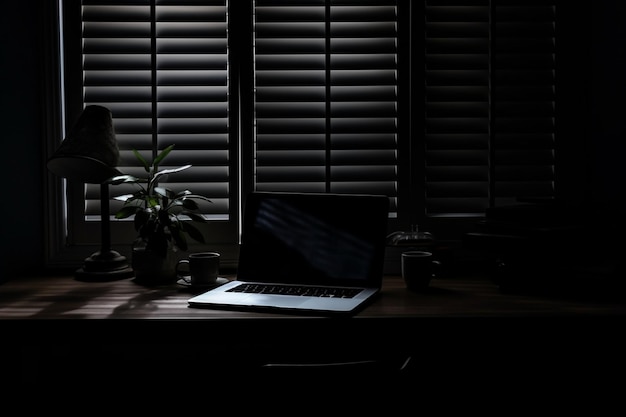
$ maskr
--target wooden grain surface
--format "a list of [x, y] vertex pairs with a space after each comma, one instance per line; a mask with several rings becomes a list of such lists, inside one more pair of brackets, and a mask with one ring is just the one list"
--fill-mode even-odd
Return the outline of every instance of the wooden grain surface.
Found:
[[[70, 276], [50, 276], [15, 279], [0, 285], [0, 319], [109, 319], [210, 320], [291, 318], [298, 317], [291, 314], [247, 312], [189, 308], [186, 300], [194, 295], [189, 289], [176, 284], [154, 287], [147, 287], [136, 284], [132, 278], [108, 282], [81, 282]], [[386, 276], [383, 281], [383, 287], [377, 299], [353, 318], [473, 317], [529, 317], [606, 316], [625, 315], [626, 304], [619, 299], [601, 299], [590, 297], [561, 297], [530, 294], [508, 294], [501, 291], [495, 283], [483, 278], [442, 278], [433, 280], [427, 292], [417, 293], [406, 290], [402, 278], [395, 276]]]
[[[135, 381], [204, 381], [205, 376], [234, 379], [237, 383], [255, 376], [267, 380], [267, 363], [341, 363], [347, 361], [374, 361], [386, 381], [400, 369], [411, 378], [427, 374], [447, 386], [447, 375], [483, 375], [489, 367], [499, 382], [503, 369], [516, 377], [524, 372], [533, 377], [542, 369], [570, 371], [573, 356], [580, 372], [580, 358], [593, 358], [593, 370], [601, 359], [613, 370], [626, 347], [621, 336], [626, 307], [619, 299], [610, 300], [578, 296], [559, 297], [543, 295], [503, 293], [492, 281], [482, 278], [441, 278], [433, 281], [429, 292], [419, 293], [408, 292], [399, 276], [385, 276], [380, 297], [353, 317], [333, 319], [321, 317], [189, 308], [186, 300], [194, 295], [182, 286], [143, 287], [128, 279], [111, 282], [80, 282], [69, 276], [18, 278], [0, 285], [0, 333], [4, 337], [0, 353], [14, 365], [15, 377], [32, 384], [61, 384], [65, 387], [114, 380], [134, 387]], [[537, 364], [547, 362], [547, 368], [539, 368]]]

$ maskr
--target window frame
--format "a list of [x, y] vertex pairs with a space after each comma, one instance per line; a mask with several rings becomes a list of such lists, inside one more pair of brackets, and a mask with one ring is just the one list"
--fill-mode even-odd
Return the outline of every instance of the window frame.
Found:
[[[399, 51], [407, 49], [409, 53], [399, 54], [399, 79], [411, 87], [399, 89], [408, 104], [399, 115], [399, 122], [405, 125], [405, 136], [398, 141], [398, 198], [407, 202], [398, 208], [398, 218], [390, 221], [389, 231], [410, 230], [411, 225], [419, 224], [421, 230], [432, 231], [439, 241], [459, 242], [465, 232], [472, 229], [481, 216], [448, 218], [444, 217], [429, 217], [412, 207], [419, 207], [424, 194], [424, 185], [417, 179], [424, 178], [424, 151], [421, 146], [410, 146], [410, 137], [419, 137], [423, 121], [419, 116], [424, 113], [424, 101], [423, 90], [417, 86], [421, 78], [411, 74], [420, 74], [424, 63], [423, 58], [419, 52], [423, 43], [422, 3], [399, 1], [406, 10], [399, 10], [399, 15], [404, 13], [409, 16], [407, 24], [398, 26]], [[231, 53], [230, 77], [233, 82], [230, 108], [238, 110], [231, 112], [231, 128], [235, 132], [231, 150], [244, 162], [236, 166], [237, 177], [236, 186], [241, 188], [233, 196], [234, 207], [241, 207], [245, 204], [245, 193], [252, 189], [253, 166], [252, 162], [253, 108], [252, 91], [253, 85], [252, 44], [252, 1], [238, 3], [236, 8], [230, 8], [229, 33], [229, 46]], [[64, 193], [82, 193], [82, 184], [68, 185], [64, 179], [57, 178], [47, 172], [45, 182], [46, 199], [49, 203], [46, 210], [47, 234], [46, 265], [52, 267], [76, 267], [83, 259], [99, 249], [99, 229], [92, 229], [98, 241], [85, 244], [75, 241], [72, 232], [72, 225], [65, 224]], [[51, 21], [46, 39], [48, 54], [46, 61], [46, 73], [51, 77], [46, 80], [46, 155], [51, 155], [63, 136], [62, 118], [69, 127], [81, 110], [77, 108], [63, 109], [63, 84], [61, 80], [61, 68], [68, 70], [71, 66], [66, 57], [64, 63], [59, 57], [62, 50], [61, 45], [68, 29], [59, 27], [59, 16], [64, 9], [60, 9], [60, 4], [78, 2], [78, 0], [59, 0], [46, 6]], [[235, 266], [238, 254], [238, 243], [221, 241], [206, 247], [223, 252], [226, 266]], [[130, 257], [130, 241], [117, 242], [113, 240], [114, 249]], [[567, 185], [570, 174], [557, 171], [557, 186], [573, 188]], [[566, 111], [558, 109], [557, 115], [567, 115]], [[201, 246], [192, 245], [191, 250], [202, 250]], [[241, 212], [239, 208], [236, 217], [238, 224]], [[569, 161], [570, 169], [576, 166]]]

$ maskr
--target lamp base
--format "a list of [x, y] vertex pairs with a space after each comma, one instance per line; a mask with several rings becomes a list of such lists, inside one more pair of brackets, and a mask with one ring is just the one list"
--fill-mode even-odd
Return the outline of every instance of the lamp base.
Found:
[[109, 281], [134, 277], [134, 271], [129, 265], [125, 257], [114, 251], [109, 251], [105, 252], [97, 252], [85, 259], [83, 267], [78, 269], [75, 273], [76, 280], [93, 282], [100, 281]]

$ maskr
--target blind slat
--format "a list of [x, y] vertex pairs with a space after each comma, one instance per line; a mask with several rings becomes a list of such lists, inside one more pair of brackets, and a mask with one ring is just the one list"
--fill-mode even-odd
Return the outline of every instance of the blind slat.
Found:
[[[205, 214], [227, 217], [229, 212], [228, 194], [230, 173], [229, 140], [228, 67], [227, 13], [225, 0], [157, 1], [152, 17], [150, 1], [118, 2], [90, 0], [82, 3], [84, 104], [101, 104], [111, 110], [121, 156], [120, 171], [142, 177], [147, 176], [130, 150], [137, 149], [147, 160], [151, 160], [154, 152], [174, 143], [176, 147], [164, 162], [173, 167], [191, 163], [193, 167], [162, 180], [161, 185], [175, 190], [190, 189], [220, 203], [207, 205]], [[86, 216], [97, 215], [100, 207], [96, 189], [86, 188]], [[111, 213], [118, 211], [117, 203], [112, 202]]]
[[[389, 196], [394, 208], [397, 189], [398, 78], [397, 37], [397, 10], [395, 1], [331, 2], [326, 10], [324, 1], [287, 4], [283, 2], [257, 1], [255, 11], [255, 85], [256, 133], [255, 188], [261, 190], [329, 191], [383, 193]], [[330, 19], [328, 27], [324, 22], [328, 11]]]
[[511, 202], [517, 197], [550, 195], [554, 175], [554, 8], [550, 5], [537, 6], [536, 2], [488, 0], [429, 0], [425, 5], [425, 75], [426, 89], [425, 98], [426, 214], [437, 215], [453, 213], [482, 214], [489, 205]]
[[[255, 0], [254, 5], [254, 185], [257, 190], [382, 192], [390, 196], [393, 218], [399, 203], [398, 142], [409, 140], [398, 127], [401, 81], [398, 31], [400, 18], [395, 0], [334, 1], [316, 0]], [[500, 0], [430, 0], [424, 3], [424, 106], [423, 135], [421, 121], [414, 120], [413, 146], [423, 147], [425, 190], [419, 198], [426, 215], [481, 214], [489, 204], [507, 202], [519, 196], [549, 196], [553, 191], [555, 152], [555, 8], [544, 1]], [[224, 0], [156, 0], [154, 27], [148, 0], [123, 1], [83, 0], [82, 9], [84, 104], [100, 104], [111, 108], [123, 159], [121, 169], [143, 175], [129, 149], [137, 148], [150, 159], [153, 148], [161, 149], [174, 142], [178, 146], [166, 161], [173, 166], [192, 163], [194, 168], [168, 179], [167, 186], [205, 190], [216, 204], [210, 205], [209, 214], [225, 214], [229, 211], [228, 187], [233, 159], [229, 142], [229, 64], [227, 8]], [[90, 215], [98, 214], [98, 187], [86, 187], [86, 206]], [[412, 84], [422, 83], [413, 67]]]

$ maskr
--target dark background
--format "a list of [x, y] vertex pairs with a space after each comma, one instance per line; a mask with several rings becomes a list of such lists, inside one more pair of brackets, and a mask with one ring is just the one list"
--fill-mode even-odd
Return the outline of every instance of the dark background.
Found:
[[[622, 193], [626, 188], [624, 152], [626, 145], [626, 118], [624, 100], [626, 69], [626, 4], [612, 0], [565, 2], [557, 11], [558, 54], [557, 59], [557, 141], [568, 141], [576, 145], [568, 148], [571, 154], [563, 172], [578, 179], [567, 183], [568, 195], [584, 199], [585, 206], [592, 207], [590, 227], [611, 228], [614, 223], [622, 225], [625, 211]], [[10, 0], [3, 3], [3, 10], [0, 16], [0, 30], [2, 34], [0, 61], [1, 89], [1, 158], [3, 170], [0, 209], [1, 227], [0, 282], [16, 275], [35, 273], [44, 269], [45, 237], [44, 211], [47, 203], [44, 186], [46, 156], [43, 151], [45, 121], [43, 75], [44, 52], [42, 48], [44, 2]], [[581, 247], [591, 244], [581, 235]]]

